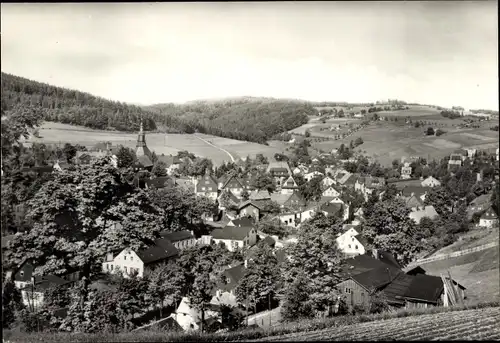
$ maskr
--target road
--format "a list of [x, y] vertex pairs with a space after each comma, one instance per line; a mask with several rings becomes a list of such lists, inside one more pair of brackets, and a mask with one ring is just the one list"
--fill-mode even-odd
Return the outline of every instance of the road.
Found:
[[195, 134], [195, 137], [200, 140], [207, 144], [224, 152], [230, 157], [232, 162], [235, 162], [235, 158], [226, 150], [213, 144], [206, 140], [200, 137]]

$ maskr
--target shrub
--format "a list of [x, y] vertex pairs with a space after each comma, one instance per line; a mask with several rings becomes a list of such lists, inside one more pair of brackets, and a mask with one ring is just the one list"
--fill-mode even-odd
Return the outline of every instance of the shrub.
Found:
[[440, 136], [444, 134], [445, 133], [446, 133], [444, 130], [438, 129], [435, 131], [435, 135], [438, 136]]

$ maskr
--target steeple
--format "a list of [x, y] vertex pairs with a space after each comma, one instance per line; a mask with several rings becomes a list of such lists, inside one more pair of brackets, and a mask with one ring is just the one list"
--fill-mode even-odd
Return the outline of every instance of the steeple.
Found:
[[152, 154], [151, 152], [147, 146], [145, 138], [145, 134], [143, 130], [143, 126], [142, 119], [141, 117], [140, 128], [136, 145], [136, 156], [139, 158], [143, 156], [145, 156], [150, 160], [145, 162], [147, 163], [151, 163]]

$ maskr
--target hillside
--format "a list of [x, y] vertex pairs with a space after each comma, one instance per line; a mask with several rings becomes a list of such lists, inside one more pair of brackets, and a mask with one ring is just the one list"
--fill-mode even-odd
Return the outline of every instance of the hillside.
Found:
[[305, 124], [309, 117], [318, 113], [309, 103], [296, 100], [265, 98], [241, 97], [218, 100], [199, 100], [180, 105], [170, 104], [159, 104], [146, 107], [146, 109], [164, 115], [180, 119], [200, 132], [218, 136], [261, 143], [265, 142], [275, 135]]
[[307, 122], [308, 116], [316, 114], [316, 110], [304, 101], [245, 97], [232, 99], [195, 101], [181, 105], [167, 104], [144, 107], [109, 100], [86, 93], [34, 81], [2, 72], [1, 76], [1, 93], [2, 109], [7, 111], [17, 106], [24, 107], [36, 107], [42, 109], [46, 121], [83, 126], [94, 129], [124, 131], [137, 131], [142, 117], [145, 130], [159, 130], [172, 133], [192, 133], [196, 131], [217, 136], [260, 143], [264, 143], [276, 134], [295, 128]]

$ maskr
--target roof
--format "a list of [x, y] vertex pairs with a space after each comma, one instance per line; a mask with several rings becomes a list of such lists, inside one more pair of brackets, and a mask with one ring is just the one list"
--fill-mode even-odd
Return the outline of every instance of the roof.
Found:
[[281, 172], [285, 171], [291, 174], [290, 168], [287, 162], [281, 161], [279, 162], [270, 162], [270, 163], [267, 168], [267, 171], [268, 173], [272, 171], [275, 172]]
[[421, 207], [423, 206], [423, 204], [421, 200], [414, 195], [411, 195], [406, 201], [406, 206], [410, 208]]
[[160, 188], [164, 188], [168, 186], [174, 186], [175, 182], [169, 177], [165, 176], [166, 177], [159, 177], [152, 179], [147, 179], [145, 182], [147, 186], [151, 188], [155, 188], [159, 189]]
[[406, 274], [411, 275], [422, 274], [426, 274], [425, 268], [424, 270], [421, 266], [417, 266], [413, 268], [406, 272]]
[[295, 181], [291, 175], [282, 185], [282, 189], [293, 189], [298, 188], [298, 187]]
[[261, 241], [268, 245], [272, 247], [276, 244], [276, 242], [271, 236], [267, 236]]
[[273, 201], [279, 204], [280, 205], [284, 205], [286, 202], [293, 194], [286, 194], [276, 193], [272, 193], [271, 196], [271, 201]]
[[444, 289], [443, 283], [440, 277], [427, 275], [423, 274], [417, 274], [411, 278], [413, 278], [411, 282], [403, 296], [406, 298], [409, 298], [418, 300], [422, 300], [426, 302], [431, 302], [436, 303]]
[[352, 279], [365, 288], [370, 291], [378, 289], [390, 283], [399, 273], [388, 266], [382, 266], [377, 268], [366, 271], [352, 276]]
[[[59, 286], [71, 283], [71, 281], [68, 281], [54, 275], [47, 275], [42, 277], [35, 281], [35, 291], [44, 291], [52, 287]], [[29, 288], [31, 291], [31, 287], [30, 285], [24, 288]]]
[[346, 277], [356, 275], [370, 270], [379, 268], [383, 267], [387, 268], [388, 267], [393, 269], [396, 276], [396, 272], [400, 270], [399, 268], [395, 267], [391, 260], [386, 258], [376, 259], [367, 253], [363, 255], [358, 255], [344, 260], [342, 268], [342, 273]]
[[404, 305], [404, 300], [397, 297], [403, 297], [407, 291], [413, 280], [413, 276], [403, 273], [399, 273], [395, 279], [389, 284], [384, 288], [383, 293], [389, 303], [395, 304], [399, 304]]
[[[223, 192], [227, 192], [229, 195], [229, 199], [234, 205], [238, 205], [240, 201], [236, 196], [236, 195], [229, 190], [226, 190], [222, 192], [221, 195], [225, 193]], [[220, 195], [219, 198], [220, 200]]]
[[166, 231], [160, 233], [161, 236], [171, 242], [176, 242], [195, 238], [191, 232], [192, 231], [185, 230], [181, 230], [183, 231], [166, 232]]
[[223, 284], [219, 286], [223, 290], [229, 290], [234, 288], [242, 278], [244, 275], [245, 271], [244, 262], [233, 267], [226, 269], [223, 273], [223, 275], [230, 279], [230, 283], [228, 284]]
[[178, 250], [168, 239], [164, 238], [156, 239], [154, 244], [148, 248], [138, 251], [137, 254], [142, 261], [146, 264], [152, 263], [167, 259], [174, 256], [178, 255]]
[[338, 203], [324, 203], [320, 208], [320, 210], [328, 213], [328, 215], [335, 215], [341, 212], [343, 208], [342, 204]]
[[241, 217], [243, 218], [238, 218], [231, 221], [236, 227], [248, 226], [248, 227], [252, 226], [253, 222], [252, 219], [251, 219], [247, 217]]
[[358, 180], [359, 176], [360, 175], [354, 174], [350, 174], [346, 179], [342, 178], [343, 179], [339, 180], [339, 183], [346, 185], [354, 185], [357, 180]]
[[180, 187], [186, 190], [194, 192], [194, 184], [189, 179], [185, 179], [179, 178], [180, 179], [176, 179], [175, 183]]
[[248, 226], [238, 226], [240, 227], [232, 226], [227, 226], [222, 229], [214, 229], [211, 234], [214, 239], [231, 240], [235, 240], [242, 241], [249, 233], [254, 227]]
[[427, 217], [431, 219], [433, 219], [439, 216], [438, 214], [432, 205], [428, 206], [426, 206], [422, 209], [416, 210], [411, 212], [409, 215], [410, 218], [415, 220], [416, 223], [419, 224], [422, 218]]
[[270, 195], [269, 191], [265, 190], [256, 190], [252, 192], [251, 191], [249, 198], [251, 200], [266, 200], [271, 199], [271, 195]]
[[402, 189], [402, 195], [408, 197], [412, 195], [419, 197], [423, 195], [427, 192], [429, 192], [431, 188], [430, 187], [416, 186], [407, 186]]
[[491, 207], [480, 217], [480, 219], [487, 220], [493, 220], [498, 219], [498, 217]]
[[384, 178], [372, 177], [365, 177], [364, 180], [365, 186], [368, 188], [381, 188], [385, 185], [385, 181]]
[[239, 204], [238, 209], [240, 210], [250, 205], [255, 207], [260, 210], [260, 209], [259, 205], [255, 204], [255, 200], [248, 200]]
[[477, 205], [481, 205], [489, 203], [491, 198], [491, 194], [484, 194], [477, 197], [471, 201], [470, 205], [474, 206]]
[[162, 161], [163, 162], [169, 167], [173, 164], [178, 164], [180, 163], [180, 159], [176, 156], [168, 155], [167, 156], [163, 154], [159, 156], [157, 156], [158, 161]]
[[366, 238], [363, 235], [359, 234], [354, 237], [360, 242], [358, 243], [361, 243], [365, 249], [368, 245], [368, 242]]
[[137, 163], [141, 165], [146, 168], [149, 167], [153, 166], [153, 164], [150, 158], [146, 155], [142, 155], [137, 157]]

